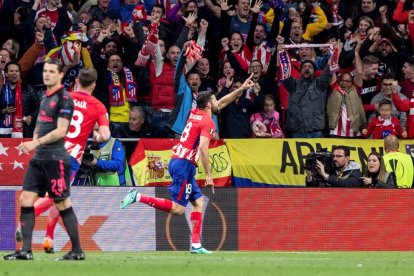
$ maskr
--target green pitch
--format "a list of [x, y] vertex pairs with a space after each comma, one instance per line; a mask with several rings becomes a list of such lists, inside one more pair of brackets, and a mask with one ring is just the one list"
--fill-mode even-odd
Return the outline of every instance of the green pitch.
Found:
[[[414, 275], [414, 252], [408, 252], [215, 252], [211, 255], [193, 255], [187, 252], [170, 252], [114, 253], [95, 253], [87, 252], [85, 261], [57, 262], [53, 260], [63, 254], [59, 252], [51, 256], [40, 252], [35, 252], [35, 261], [8, 261], [0, 260], [0, 275], [40, 275], [44, 276], [51, 275], [119, 275], [123, 276], [130, 275], [226, 275], [278, 275], [331, 275], [335, 276], [344, 275]], [[7, 252], [0, 252], [1, 256]]]

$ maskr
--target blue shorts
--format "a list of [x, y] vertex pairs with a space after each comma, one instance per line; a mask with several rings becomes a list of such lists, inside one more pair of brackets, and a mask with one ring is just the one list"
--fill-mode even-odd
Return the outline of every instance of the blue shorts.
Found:
[[168, 189], [173, 201], [183, 206], [187, 206], [189, 202], [192, 202], [203, 196], [202, 195], [200, 188], [199, 188], [195, 179], [196, 170], [196, 166], [192, 163], [185, 159], [180, 159], [174, 158], [169, 161], [168, 170], [172, 178], [172, 182]]

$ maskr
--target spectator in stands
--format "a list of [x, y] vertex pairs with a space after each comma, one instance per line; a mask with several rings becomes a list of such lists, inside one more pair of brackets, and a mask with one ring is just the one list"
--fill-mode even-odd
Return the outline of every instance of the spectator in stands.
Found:
[[116, 132], [118, 128], [128, 124], [129, 116], [131, 105], [137, 102], [136, 91], [137, 85], [134, 79], [134, 77], [130, 69], [124, 66], [120, 54], [111, 54], [108, 59], [108, 66], [104, 77], [108, 81], [109, 85], [101, 86], [94, 91], [100, 91], [96, 96], [98, 99], [105, 98], [105, 102], [109, 103], [109, 117], [111, 125], [111, 131]]
[[368, 17], [372, 19], [374, 23], [375, 26], [380, 27], [381, 25], [381, 16], [379, 10], [380, 6], [378, 5], [377, 4], [377, 0], [363, 0], [359, 2], [361, 3], [361, 5], [358, 9], [356, 13], [354, 13], [354, 17], [353, 20], [354, 22], [360, 18], [363, 17]]
[[276, 105], [274, 96], [271, 94], [266, 94], [264, 97], [264, 104], [263, 109], [260, 113], [255, 113], [250, 117], [250, 121], [253, 137], [264, 138], [283, 138], [284, 136], [283, 132], [280, 126], [279, 119], [280, 118], [279, 114], [275, 108]]
[[165, 12], [165, 8], [163, 5], [159, 4], [154, 4], [152, 9], [151, 12], [151, 23], [154, 23], [154, 20], [159, 22], [160, 23], [159, 28], [159, 37], [164, 40], [165, 44], [168, 45], [173, 45], [176, 39], [177, 35], [177, 33], [173, 29], [171, 25], [165, 17], [166, 13]]
[[224, 61], [226, 62], [222, 63], [220, 71], [219, 79], [217, 83], [217, 93], [221, 92], [221, 91], [224, 87], [226, 83], [226, 79], [228, 78], [230, 79], [234, 77], [235, 75], [235, 71], [232, 67], [229, 61]]
[[250, 51], [245, 43], [245, 41], [241, 33], [236, 32], [231, 34], [230, 40], [226, 37], [222, 38], [221, 43], [223, 49], [220, 55], [220, 61], [223, 62], [229, 60], [230, 64], [235, 71], [235, 75], [243, 77], [247, 75], [248, 71], [248, 67], [252, 57]]
[[[150, 115], [153, 136], [159, 138], [167, 138], [173, 135], [166, 127], [172, 116], [176, 101], [176, 93], [181, 90], [174, 86], [174, 74], [181, 74], [181, 72], [187, 72], [193, 67], [194, 63], [181, 64], [177, 69], [177, 73], [174, 72], [181, 50], [180, 48], [185, 41], [190, 27], [194, 22], [196, 18], [191, 16], [183, 17], [186, 23], [176, 43], [169, 48], [167, 53], [165, 53], [164, 41], [158, 40], [158, 30], [153, 30], [159, 26], [157, 21], [151, 25], [151, 30], [144, 45], [139, 54], [135, 64], [141, 67], [149, 67], [147, 71], [149, 75], [149, 95], [145, 98], [147, 106], [146, 109]], [[200, 29], [197, 40], [197, 44], [203, 47], [208, 26], [208, 22], [203, 19], [200, 22]], [[147, 66], [147, 60], [151, 54], [153, 57], [152, 61]], [[205, 62], [206, 59], [200, 59], [199, 62]], [[207, 75], [208, 73], [208, 63], [203, 68], [207, 67]]]
[[[249, 18], [250, 12], [250, 5], [249, 0], [240, 0], [236, 1], [235, 10], [235, 15], [231, 16], [229, 14], [230, 7], [227, 0], [222, 0], [217, 2], [220, 6], [221, 10], [220, 20], [221, 24], [221, 29], [225, 29], [229, 33], [237, 32], [243, 34], [244, 38], [246, 38], [248, 34], [250, 26], [250, 22]], [[258, 2], [262, 2], [258, 0], [255, 2], [255, 6]], [[226, 36], [226, 34], [223, 35]]]
[[361, 96], [363, 104], [369, 104], [373, 97], [379, 92], [379, 88], [381, 85], [381, 78], [378, 76], [379, 60], [378, 58], [372, 55], [367, 55], [369, 56], [364, 57], [362, 61], [363, 71], [363, 80]]
[[101, 30], [102, 25], [101, 24], [98, 20], [90, 20], [87, 25], [88, 29], [87, 33], [89, 41], [90, 44], [92, 45], [97, 42], [98, 37]]
[[19, 52], [20, 46], [18, 41], [12, 38], [10, 38], [5, 42], [3, 43], [2, 48], [8, 50], [10, 54], [13, 58], [11, 59], [16, 60], [19, 56]]
[[[252, 13], [252, 20], [249, 28], [249, 32], [247, 37], [246, 44], [252, 54], [252, 60], [259, 60], [262, 64], [263, 68], [263, 72], [266, 73], [268, 68], [271, 56], [275, 49], [276, 38], [279, 33], [279, 24], [272, 24], [269, 35], [267, 35], [267, 31], [265, 22], [261, 21], [259, 23], [259, 12], [262, 7], [258, 1], [251, 9]], [[279, 22], [282, 11], [281, 8], [275, 8], [275, 17], [274, 21]]]
[[393, 87], [392, 100], [397, 110], [401, 112], [406, 112], [407, 116], [406, 126], [407, 130], [407, 138], [412, 139], [414, 139], [414, 111], [413, 113], [414, 107], [414, 90], [412, 93], [412, 97], [409, 101], [409, 99], [402, 99], [399, 97], [398, 90], [398, 83], [399, 82], [395, 81], [393, 83]]
[[4, 48], [0, 50], [0, 74], [4, 74], [5, 65], [10, 62], [12, 61], [12, 57], [13, 57], [9, 51], [9, 50], [6, 49]]
[[[303, 62], [301, 66], [301, 79], [295, 79], [291, 76], [284, 80], [284, 85], [289, 93], [289, 104], [287, 112], [286, 129], [289, 131], [292, 138], [319, 138], [323, 137], [323, 131], [325, 127], [326, 92], [329, 88], [332, 77], [329, 66], [331, 61], [329, 61], [320, 77], [315, 78], [315, 66], [313, 62], [308, 60]], [[283, 50], [283, 44], [278, 44], [278, 50]]]
[[[345, 35], [345, 41], [344, 45], [343, 50], [339, 59], [339, 64], [342, 68], [346, 68], [351, 67], [354, 59], [354, 49], [358, 43], [362, 43], [367, 38], [368, 34], [368, 29], [373, 27], [373, 23], [371, 18], [367, 17], [361, 17], [358, 21], [358, 26], [352, 34], [349, 30]], [[371, 33], [371, 37], [377, 34], [377, 29], [373, 28]]]
[[40, 102], [32, 87], [22, 82], [21, 77], [20, 65], [16, 62], [11, 61], [5, 67], [5, 80], [0, 73], [0, 107], [1, 111], [0, 118], [0, 137], [16, 138], [29, 137], [33, 137], [34, 128], [39, 108]]
[[145, 112], [141, 106], [132, 106], [129, 117], [128, 125], [124, 125], [111, 135], [115, 138], [147, 138], [151, 137], [151, 131], [150, 126], [145, 120]]
[[[378, 105], [381, 100], [386, 99], [392, 102], [392, 115], [398, 118], [400, 122], [403, 129], [406, 130], [406, 125], [407, 117], [405, 112], [401, 112], [396, 109], [395, 105], [392, 100], [392, 96], [394, 81], [396, 81], [395, 75], [392, 73], [388, 73], [383, 76], [382, 84], [382, 88], [380, 92], [376, 94], [372, 100], [371, 101], [371, 105], [375, 105], [375, 109], [378, 110]], [[404, 100], [408, 98], [400, 92], [397, 92], [400, 98]], [[370, 120], [372, 120], [375, 116], [375, 114], [371, 114]], [[398, 90], [400, 89], [398, 86]]]
[[[71, 25], [71, 21], [68, 14], [66, 7], [65, 8], [60, 0], [46, 0], [46, 3], [44, 7], [41, 6], [41, 0], [35, 0], [32, 7], [32, 14], [30, 15], [29, 20], [33, 20], [33, 22], [36, 22], [38, 18], [43, 17], [50, 21], [50, 28], [53, 33], [58, 44], [60, 44], [60, 39], [63, 35], [66, 32], [70, 29]], [[35, 13], [33, 17], [33, 12]]]
[[315, 187], [362, 187], [360, 179], [361, 178], [360, 165], [355, 162], [350, 160], [350, 151], [349, 147], [343, 146], [338, 146], [333, 149], [333, 162], [335, 169], [331, 171], [327, 171], [323, 164], [318, 160], [316, 161], [317, 167], [316, 166], [317, 175], [313, 175], [313, 174], [310, 170], [306, 170], [306, 186]]
[[96, 20], [102, 23], [106, 16], [108, 11], [108, 7], [110, 0], [98, 0], [97, 3], [97, 5], [94, 5], [90, 7], [89, 12], [91, 15], [93, 20]]
[[214, 91], [215, 89], [215, 82], [213, 78], [209, 75], [210, 71], [210, 67], [209, 60], [206, 58], [202, 58], [196, 62], [196, 69], [198, 73], [199, 73], [201, 78], [201, 82], [200, 91]]
[[174, 86], [177, 92], [176, 97], [175, 106], [172, 112], [171, 116], [170, 121], [166, 126], [171, 129], [171, 131], [175, 133], [175, 135], [181, 135], [186, 123], [191, 108], [195, 107], [195, 99], [200, 91], [199, 89], [201, 85], [201, 78], [199, 73], [195, 70], [190, 70], [185, 74], [185, 68], [191, 68], [191, 62], [187, 61], [184, 55], [185, 51], [191, 47], [191, 41], [188, 41], [184, 44], [183, 49], [177, 62], [175, 74], [174, 79]]
[[379, 102], [378, 107], [378, 116], [372, 119], [367, 128], [362, 130], [362, 134], [366, 137], [370, 137], [372, 135], [372, 139], [382, 139], [391, 134], [395, 135], [399, 137], [406, 138], [407, 136], [407, 132], [403, 130], [400, 122], [397, 117], [392, 116], [392, 102], [386, 99], [384, 99]]
[[[356, 65], [356, 74], [353, 80], [351, 73], [346, 73], [346, 72], [339, 75], [338, 83], [334, 84], [332, 88], [331, 93], [328, 99], [327, 106], [328, 128], [330, 137], [345, 137], [343, 138], [357, 137], [362, 136], [360, 132], [367, 124], [365, 113], [358, 91], [360, 89], [362, 82], [362, 66], [360, 63]], [[355, 51], [358, 52], [358, 47]]]
[[363, 177], [361, 177], [361, 181], [362, 187], [373, 188], [397, 188], [395, 173], [391, 172], [387, 172], [385, 166], [383, 158], [380, 154], [375, 152], [371, 152], [368, 157], [366, 170]]
[[411, 188], [413, 184], [414, 178], [414, 157], [408, 154], [403, 153], [399, 151], [399, 141], [397, 137], [393, 135], [388, 135], [384, 140], [384, 148], [386, 153], [384, 156], [384, 160], [385, 166], [388, 172], [394, 172], [396, 176], [398, 188]]
[[186, 23], [184, 19], [181, 17], [186, 17], [191, 13], [195, 15], [198, 15], [198, 9], [197, 2], [194, 0], [189, 0], [187, 1], [177, 1], [178, 3], [168, 12], [166, 17], [167, 19], [172, 25], [177, 32], [178, 33], [180, 33], [183, 27]]
[[400, 82], [401, 88], [401, 93], [405, 95], [408, 99], [414, 98], [414, 58], [412, 57], [407, 57], [403, 66], [402, 71], [404, 76], [404, 80]]
[[409, 54], [404, 44], [404, 40], [399, 37], [387, 18], [387, 6], [380, 6], [379, 12], [380, 10], [382, 21], [382, 25], [381, 29], [375, 28], [369, 31], [368, 38], [364, 42], [361, 48], [361, 58], [363, 58], [369, 54], [375, 54], [379, 59], [379, 75], [381, 76], [387, 73], [393, 72], [396, 74], [400, 75], [404, 59]]
[[[231, 103], [221, 110], [220, 136], [224, 138], [251, 138], [250, 116], [259, 109], [259, 105], [257, 101], [260, 87], [256, 83], [256, 90], [250, 91], [245, 90], [244, 92]], [[225, 86], [217, 96], [218, 100], [224, 97], [234, 91], [240, 88], [244, 81], [241, 77], [236, 76], [232, 79], [228, 79]], [[256, 99], [256, 102], [253, 100]]]

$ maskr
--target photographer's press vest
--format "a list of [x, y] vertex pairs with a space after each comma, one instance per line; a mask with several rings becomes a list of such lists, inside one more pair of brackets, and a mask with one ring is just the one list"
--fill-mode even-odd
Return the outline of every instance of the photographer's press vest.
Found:
[[[104, 172], [99, 171], [95, 173], [96, 186], [120, 186], [119, 176], [117, 172], [108, 171]], [[110, 139], [105, 145], [105, 146], [98, 150], [92, 150], [92, 154], [94, 155], [96, 159], [101, 160], [112, 160], [112, 153], [113, 149], [116, 139]], [[126, 183], [123, 185], [132, 186], [130, 173], [125, 159], [123, 165], [123, 170], [124, 178]]]

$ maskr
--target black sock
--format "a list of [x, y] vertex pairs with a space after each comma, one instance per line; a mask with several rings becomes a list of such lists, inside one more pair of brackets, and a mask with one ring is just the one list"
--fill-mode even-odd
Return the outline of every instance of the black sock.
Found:
[[31, 251], [32, 235], [35, 223], [35, 216], [34, 207], [21, 207], [20, 221], [22, 234], [23, 238], [23, 243], [22, 250], [27, 252]]
[[72, 207], [69, 207], [69, 208], [62, 211], [59, 211], [61, 217], [71, 241], [72, 245], [72, 251], [78, 253], [82, 252], [82, 250], [80, 246], [80, 243], [78, 231], [78, 223], [77, 218], [74, 212]]

